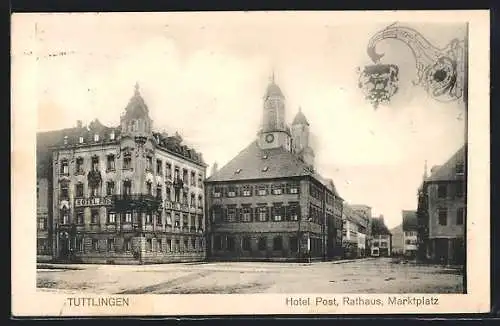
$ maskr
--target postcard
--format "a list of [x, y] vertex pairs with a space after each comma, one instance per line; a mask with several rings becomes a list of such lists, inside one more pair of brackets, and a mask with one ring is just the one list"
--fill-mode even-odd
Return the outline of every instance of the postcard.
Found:
[[14, 316], [164, 316], [205, 315], [449, 313], [486, 312], [490, 310], [489, 119], [489, 11], [293, 12], [62, 13], [16, 14], [12, 15], [12, 109], [12, 310]]

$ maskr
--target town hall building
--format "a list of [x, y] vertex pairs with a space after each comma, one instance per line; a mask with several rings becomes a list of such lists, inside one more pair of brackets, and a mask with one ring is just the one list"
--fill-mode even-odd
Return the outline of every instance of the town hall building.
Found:
[[257, 137], [235, 157], [220, 169], [215, 171], [205, 182], [207, 215], [207, 257], [211, 260], [243, 261], [248, 260], [272, 260], [295, 261], [307, 259], [326, 259], [342, 254], [342, 213], [343, 201], [337, 192], [333, 181], [324, 179], [315, 169], [315, 155], [310, 143], [310, 125], [300, 108], [290, 127], [285, 121], [285, 98], [280, 88], [276, 83], [273, 76], [264, 96], [262, 125]]

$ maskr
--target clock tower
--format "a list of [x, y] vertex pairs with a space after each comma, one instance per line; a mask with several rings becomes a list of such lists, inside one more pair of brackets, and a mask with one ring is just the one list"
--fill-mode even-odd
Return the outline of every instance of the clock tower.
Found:
[[291, 136], [289, 128], [285, 122], [285, 109], [284, 96], [280, 88], [275, 82], [274, 73], [268, 86], [264, 97], [264, 101], [262, 125], [258, 135], [258, 143], [260, 148], [264, 149], [268, 149], [282, 147], [287, 150], [291, 150]]

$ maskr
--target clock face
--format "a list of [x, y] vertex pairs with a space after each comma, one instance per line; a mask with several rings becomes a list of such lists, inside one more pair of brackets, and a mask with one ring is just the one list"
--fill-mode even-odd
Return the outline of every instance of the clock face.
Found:
[[273, 134], [270, 134], [266, 135], [266, 139], [265, 137], [266, 142], [271, 143], [274, 141], [274, 136]]

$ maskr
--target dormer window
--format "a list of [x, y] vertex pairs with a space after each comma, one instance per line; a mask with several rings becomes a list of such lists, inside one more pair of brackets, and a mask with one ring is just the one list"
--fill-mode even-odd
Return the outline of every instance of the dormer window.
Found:
[[80, 136], [79, 138], [79, 142], [80, 144], [84, 142], [84, 140], [83, 136]]
[[227, 193], [227, 197], [235, 197], [236, 195], [236, 188], [234, 187], [229, 187]]
[[239, 174], [242, 170], [241, 167], [239, 170], [238, 168], [235, 172], [235, 174]]
[[263, 173], [264, 172], [267, 172], [268, 171], [268, 167], [266, 166], [262, 168]]
[[115, 133], [113, 130], [110, 134], [110, 140], [114, 140], [115, 138]]
[[68, 136], [64, 136], [63, 143], [64, 141], [64, 145], [67, 145], [68, 143]]
[[267, 159], [268, 157], [268, 155], [264, 155], [263, 154], [262, 159]]

